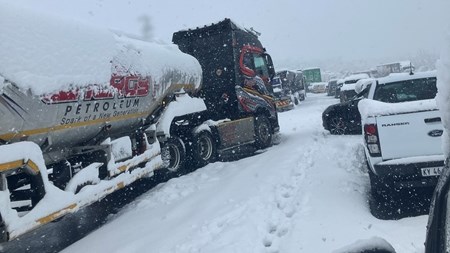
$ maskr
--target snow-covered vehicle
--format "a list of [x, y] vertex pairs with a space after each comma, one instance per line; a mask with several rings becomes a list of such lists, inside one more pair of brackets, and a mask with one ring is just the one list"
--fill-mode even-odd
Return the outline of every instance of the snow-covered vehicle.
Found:
[[272, 88], [275, 99], [275, 101], [276, 107], [279, 112], [290, 110], [294, 108], [294, 105], [293, 100], [290, 94], [286, 94], [286, 92], [283, 88], [281, 79], [279, 76], [275, 76], [272, 81]]
[[305, 78], [301, 70], [279, 70], [276, 74], [281, 79], [281, 85], [284, 95], [291, 96], [295, 104], [298, 104], [299, 101], [303, 101], [306, 97], [306, 93], [305, 86], [306, 83]]
[[400, 62], [395, 62], [378, 65], [376, 68], [378, 77], [382, 77], [387, 76], [390, 74], [395, 73], [410, 72], [415, 70], [414, 66], [412, 65], [411, 61], [398, 61]]
[[337, 81], [339, 80], [335, 79], [330, 79], [328, 83], [327, 96], [335, 96], [337, 88]]
[[354, 74], [344, 78], [344, 82], [342, 86], [341, 86], [339, 90], [340, 94], [339, 96], [340, 98], [340, 102], [345, 102], [347, 101], [356, 95], [356, 93], [354, 90], [354, 86], [357, 81], [362, 79], [366, 79], [370, 78], [368, 74], [363, 73], [361, 74]]
[[444, 163], [444, 158], [441, 147], [441, 136], [443, 132], [441, 117], [436, 105], [434, 98], [437, 92], [436, 83], [436, 72], [424, 72], [411, 75], [405, 73], [387, 77], [390, 81], [382, 85], [378, 84], [374, 90], [377, 101], [366, 99], [359, 102], [358, 106], [361, 113], [364, 135], [365, 155], [369, 169], [372, 198], [377, 204], [396, 200], [398, 193], [420, 189], [433, 189], [442, 170]]
[[[220, 155], [243, 145], [265, 148], [271, 145], [273, 135], [279, 129], [274, 102], [267, 89], [274, 71], [270, 56], [266, 54], [255, 33], [240, 28], [228, 19], [203, 28], [175, 33], [172, 41], [179, 47], [135, 40], [107, 30], [32, 12], [6, 3], [1, 3], [0, 14], [2, 40], [0, 47], [0, 172], [0, 241], [8, 241], [35, 228], [78, 210], [143, 177], [152, 176], [155, 170], [164, 169], [169, 173], [181, 174], [191, 166], [201, 166], [213, 161]], [[28, 28], [35, 33], [18, 32]]]
[[327, 83], [325, 82], [317, 82], [315, 83], [311, 83], [310, 85], [310, 89], [312, 93], [325, 93], [327, 90]]
[[366, 98], [373, 99], [373, 92], [371, 92], [371, 86], [376, 84], [373, 79], [360, 79], [357, 83], [353, 84], [349, 84], [345, 85], [346, 87], [351, 86], [351, 87], [356, 95], [350, 99], [348, 101], [331, 105], [325, 109], [322, 115], [322, 120], [324, 129], [329, 130], [331, 134], [335, 134], [339, 135], [346, 134], [361, 134], [361, 117], [357, 107], [360, 100]]
[[338, 79], [336, 84], [336, 88], [334, 96], [336, 98], [340, 98], [340, 90], [341, 88], [344, 84], [344, 79]]

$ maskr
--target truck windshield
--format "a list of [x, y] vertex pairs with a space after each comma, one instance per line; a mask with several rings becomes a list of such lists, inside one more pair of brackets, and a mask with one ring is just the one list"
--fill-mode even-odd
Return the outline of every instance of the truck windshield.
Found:
[[374, 95], [374, 100], [391, 103], [403, 102], [419, 100], [432, 99], [436, 96], [437, 91], [436, 82], [436, 78], [426, 78], [422, 79], [419, 79], [402, 81], [398, 82], [388, 83], [383, 85], [379, 85], [376, 89]]

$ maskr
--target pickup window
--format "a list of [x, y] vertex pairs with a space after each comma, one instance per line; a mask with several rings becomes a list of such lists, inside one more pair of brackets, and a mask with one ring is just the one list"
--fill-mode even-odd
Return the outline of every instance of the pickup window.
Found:
[[391, 103], [405, 102], [410, 101], [420, 100], [431, 99], [435, 98], [437, 91], [436, 82], [436, 78], [425, 78], [423, 79], [419, 79], [388, 83], [377, 86], [374, 95], [374, 100]]

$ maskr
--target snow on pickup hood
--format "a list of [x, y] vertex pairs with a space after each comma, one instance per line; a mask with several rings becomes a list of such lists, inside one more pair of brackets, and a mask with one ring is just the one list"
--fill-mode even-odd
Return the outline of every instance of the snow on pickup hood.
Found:
[[132, 74], [140, 73], [145, 76], [151, 76], [153, 81], [164, 86], [168, 83], [167, 73], [176, 75], [181, 78], [180, 82], [187, 80], [194, 82], [196, 87], [200, 86], [201, 74], [201, 68], [197, 60], [191, 56], [183, 53], [174, 45], [162, 45], [157, 43], [145, 42], [120, 36], [105, 28], [98, 27], [46, 13], [39, 13], [32, 10], [4, 0], [0, 0], [0, 60], [0, 76], [25, 90], [30, 89], [36, 95], [67, 89], [73, 86], [77, 87], [92, 84], [108, 84], [112, 73], [118, 73], [116, 66], [120, 66], [119, 70], [125, 70]]
[[398, 103], [386, 103], [369, 99], [362, 99], [358, 104], [358, 108], [361, 115], [362, 120], [367, 119], [365, 118], [385, 115], [389, 115], [402, 113], [406, 113], [420, 111], [427, 111], [434, 110], [438, 109], [435, 99], [423, 100], [406, 102]]

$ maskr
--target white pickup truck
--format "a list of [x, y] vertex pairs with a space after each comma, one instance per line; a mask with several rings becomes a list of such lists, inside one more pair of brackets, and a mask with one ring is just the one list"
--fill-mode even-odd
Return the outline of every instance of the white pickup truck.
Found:
[[443, 132], [440, 115], [434, 99], [437, 92], [436, 83], [436, 71], [412, 74], [397, 74], [378, 79], [370, 86], [370, 91], [377, 100], [363, 99], [358, 105], [361, 115], [364, 138], [365, 154], [367, 161], [370, 180], [372, 197], [377, 201], [386, 201], [391, 199], [396, 192], [408, 191], [427, 188], [434, 189], [444, 164], [444, 158], [441, 146], [441, 136]]

